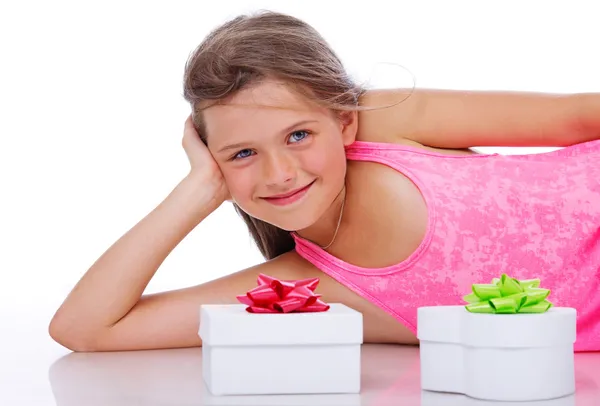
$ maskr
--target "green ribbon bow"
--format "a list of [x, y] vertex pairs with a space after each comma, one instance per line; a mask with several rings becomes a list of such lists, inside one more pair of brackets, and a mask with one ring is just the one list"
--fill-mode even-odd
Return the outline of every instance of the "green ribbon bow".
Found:
[[472, 284], [472, 293], [463, 297], [463, 300], [470, 303], [464, 307], [470, 312], [477, 313], [511, 314], [516, 313], [545, 313], [553, 304], [546, 299], [550, 293], [549, 289], [539, 288], [540, 280], [536, 279], [524, 280], [520, 281], [505, 274], [501, 274], [501, 278], [494, 278], [491, 284]]

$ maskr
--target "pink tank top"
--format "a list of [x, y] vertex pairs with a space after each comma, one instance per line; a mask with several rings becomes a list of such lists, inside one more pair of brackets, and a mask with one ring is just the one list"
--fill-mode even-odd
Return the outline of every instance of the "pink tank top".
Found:
[[578, 313], [576, 351], [600, 350], [600, 139], [540, 154], [514, 155], [487, 154], [473, 155], [447, 155], [407, 146], [357, 141], [346, 148], [347, 159], [377, 162], [398, 170], [419, 188], [428, 207], [428, 223], [425, 237], [417, 250], [401, 263], [382, 268], [363, 268], [343, 261], [293, 233], [298, 254], [342, 284], [386, 311], [416, 334], [417, 308], [421, 306], [466, 304], [461, 297], [471, 292], [472, 283], [487, 283], [504, 273], [519, 279], [541, 278], [541, 287], [551, 289], [549, 300], [556, 306], [576, 308]]

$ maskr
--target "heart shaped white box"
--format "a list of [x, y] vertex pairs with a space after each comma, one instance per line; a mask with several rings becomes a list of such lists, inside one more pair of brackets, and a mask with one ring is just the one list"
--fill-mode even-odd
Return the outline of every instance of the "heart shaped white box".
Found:
[[475, 398], [499, 401], [533, 401], [557, 398], [575, 393], [574, 360], [574, 344], [576, 337], [576, 309], [563, 307], [553, 307], [544, 313], [530, 314], [489, 314], [471, 313], [462, 306], [430, 306], [418, 308], [417, 335], [420, 341], [421, 385], [422, 390], [459, 393]]

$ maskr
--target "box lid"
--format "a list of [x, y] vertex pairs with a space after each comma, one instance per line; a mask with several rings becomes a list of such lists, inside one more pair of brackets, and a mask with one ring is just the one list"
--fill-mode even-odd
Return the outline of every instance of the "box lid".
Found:
[[466, 310], [464, 306], [431, 306], [417, 308], [417, 335], [420, 340], [453, 343], [482, 347], [534, 347], [571, 344], [576, 341], [576, 309], [564, 307], [553, 307], [544, 313], [488, 314], [472, 313]]
[[361, 344], [363, 340], [363, 321], [361, 313], [340, 303], [330, 303], [330, 309], [323, 312], [257, 314], [246, 312], [246, 305], [240, 304], [210, 305], [200, 305], [200, 325], [198, 333], [203, 342], [209, 345], [231, 346], [250, 345], [339, 344]]

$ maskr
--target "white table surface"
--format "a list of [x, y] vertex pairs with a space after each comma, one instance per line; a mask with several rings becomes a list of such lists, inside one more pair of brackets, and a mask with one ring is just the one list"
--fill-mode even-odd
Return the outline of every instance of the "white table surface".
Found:
[[[459, 395], [424, 392], [420, 391], [419, 358], [418, 347], [390, 345], [362, 345], [362, 392], [356, 395], [255, 396], [213, 397], [207, 392], [202, 379], [202, 363], [201, 348], [109, 353], [72, 353], [52, 341], [47, 333], [47, 321], [53, 309], [49, 306], [45, 311], [0, 306], [0, 405], [72, 406], [193, 405], [313, 405], [317, 406], [388, 405], [429, 405], [442, 406], [497, 405], [510, 406], [524, 403], [484, 402]], [[576, 353], [576, 395], [555, 400], [528, 404], [545, 406], [600, 405], [600, 353]]]

